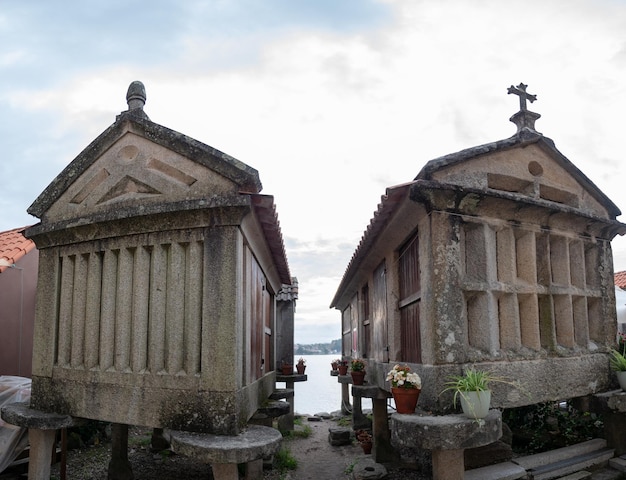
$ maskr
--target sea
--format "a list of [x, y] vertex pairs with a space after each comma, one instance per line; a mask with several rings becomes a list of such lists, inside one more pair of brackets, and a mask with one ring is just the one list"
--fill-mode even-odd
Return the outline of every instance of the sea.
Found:
[[[338, 353], [330, 355], [305, 355], [294, 357], [294, 366], [300, 357], [306, 359], [306, 368], [307, 382], [297, 382], [294, 384], [295, 392], [295, 404], [294, 409], [296, 413], [307, 415], [314, 415], [318, 413], [325, 412], [331, 413], [341, 409], [341, 385], [338, 381], [338, 377], [329, 375], [332, 369], [331, 362], [339, 357]], [[372, 404], [370, 399], [362, 398], [362, 409], [367, 410], [372, 408]]]

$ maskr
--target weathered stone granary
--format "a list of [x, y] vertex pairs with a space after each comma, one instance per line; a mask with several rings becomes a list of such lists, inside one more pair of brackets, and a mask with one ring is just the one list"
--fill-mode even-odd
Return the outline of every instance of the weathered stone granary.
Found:
[[127, 95], [129, 109], [75, 158], [45, 190], [27, 211], [42, 221], [26, 231], [36, 244], [40, 255], [33, 366], [31, 409], [117, 423], [235, 435], [275, 389], [275, 360], [293, 352], [277, 352], [277, 337], [292, 334], [295, 294], [272, 196], [262, 195], [258, 171], [213, 148], [151, 121], [143, 110], [146, 92], [140, 82], [132, 83]]
[[522, 383], [524, 391], [497, 385], [492, 404], [497, 407], [510, 407], [539, 402], [577, 397], [608, 389], [612, 381], [606, 351], [615, 345], [616, 327], [611, 238], [626, 231], [626, 226], [615, 219], [621, 211], [576, 166], [557, 150], [553, 142], [533, 128], [538, 115], [527, 110], [525, 85], [509, 89], [520, 96], [520, 111], [511, 118], [519, 129], [511, 138], [460, 151], [428, 162], [412, 182], [388, 188], [345, 273], [331, 305], [342, 312], [343, 354], [368, 357], [368, 382], [389, 391], [384, 375], [394, 362], [408, 363], [421, 375], [423, 383], [420, 406], [441, 413], [451, 406], [451, 397], [440, 395], [449, 376], [472, 364]]

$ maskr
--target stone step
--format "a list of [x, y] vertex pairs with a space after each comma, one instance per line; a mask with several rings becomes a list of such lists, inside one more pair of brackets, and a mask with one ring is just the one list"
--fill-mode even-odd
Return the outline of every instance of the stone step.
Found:
[[290, 388], [278, 388], [280, 389], [275, 389], [274, 392], [268, 397], [272, 400], [277, 400], [286, 399], [294, 397], [294, 389]]
[[523, 457], [516, 458], [511, 461], [528, 470], [551, 464], [577, 456], [596, 451], [606, 448], [607, 444], [606, 440], [602, 439], [592, 439], [578, 444], [549, 451]]
[[559, 479], [557, 480], [585, 480], [590, 479], [592, 475], [591, 472], [585, 471], [584, 470], [571, 474], [567, 475], [563, 477], [559, 477]]
[[527, 473], [525, 469], [511, 462], [505, 462], [497, 464], [465, 471], [464, 476], [464, 480], [514, 480], [524, 478], [525, 480]]
[[571, 458], [560, 460], [554, 463], [541, 466], [528, 470], [529, 477], [535, 480], [546, 480], [557, 479], [567, 475], [587, 469], [597, 468], [604, 465], [607, 465], [609, 460], [614, 456], [614, 449], [608, 448], [604, 449], [582, 454]]
[[609, 466], [614, 469], [621, 472], [626, 472], [626, 455], [624, 456], [616, 457], [609, 460]]

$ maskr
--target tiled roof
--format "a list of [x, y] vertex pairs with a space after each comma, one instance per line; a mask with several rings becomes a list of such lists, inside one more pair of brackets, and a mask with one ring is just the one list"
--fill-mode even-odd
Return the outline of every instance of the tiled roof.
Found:
[[[15, 264], [18, 260], [34, 249], [35, 249], [35, 245], [33, 241], [24, 237], [23, 232], [27, 227], [22, 227], [11, 230], [0, 232], [0, 258], [4, 259], [11, 264]], [[4, 266], [5, 267], [0, 266], [0, 274], [10, 267]]]
[[614, 285], [622, 289], [626, 289], [626, 271], [621, 271], [619, 272], [615, 272], [614, 275]]

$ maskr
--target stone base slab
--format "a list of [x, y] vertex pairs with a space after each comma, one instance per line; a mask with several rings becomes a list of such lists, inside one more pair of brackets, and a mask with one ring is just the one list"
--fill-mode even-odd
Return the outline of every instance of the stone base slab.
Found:
[[201, 462], [209, 464], [236, 464], [250, 462], [274, 454], [280, 447], [282, 436], [278, 430], [270, 427], [250, 425], [241, 434], [231, 436], [197, 433], [193, 432], [171, 431], [171, 445], [174, 452], [196, 459]]

